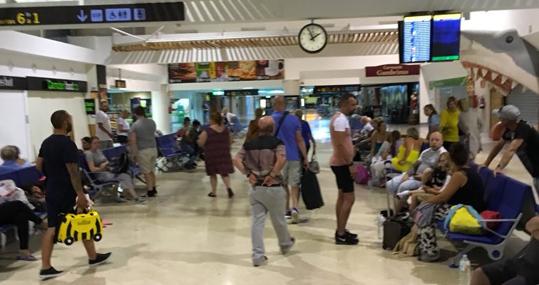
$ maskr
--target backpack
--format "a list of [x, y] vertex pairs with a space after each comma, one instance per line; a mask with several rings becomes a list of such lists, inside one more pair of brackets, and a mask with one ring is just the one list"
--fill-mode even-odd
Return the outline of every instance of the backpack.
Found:
[[365, 185], [367, 184], [369, 179], [369, 175], [367, 169], [362, 164], [358, 164], [356, 167], [355, 182], [358, 184]]

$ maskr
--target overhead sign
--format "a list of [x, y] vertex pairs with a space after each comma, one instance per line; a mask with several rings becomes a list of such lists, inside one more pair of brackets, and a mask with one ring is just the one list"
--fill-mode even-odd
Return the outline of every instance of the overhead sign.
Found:
[[28, 90], [41, 91], [52, 91], [75, 92], [87, 92], [87, 82], [83, 81], [66, 80], [60, 79], [55, 79], [35, 77], [27, 77], [28, 83]]
[[26, 90], [27, 88], [27, 82], [26, 78], [21, 77], [3, 76], [0, 75], [0, 90]]
[[85, 111], [87, 115], [95, 115], [96, 113], [96, 103], [95, 99], [84, 99]]
[[115, 80], [115, 87], [118, 88], [126, 88], [126, 81], [124, 80]]
[[183, 2], [168, 2], [164, 3], [152, 3], [130, 4], [106, 5], [76, 6], [25, 7], [11, 8], [0, 8], [0, 26], [26, 26], [49, 25], [84, 24], [115, 23], [146, 22], [179, 21], [185, 20], [185, 11]]
[[366, 73], [366, 77], [370, 77], [393, 76], [399, 76], [420, 75], [420, 65], [407, 65], [391, 64], [393, 65], [388, 65], [372, 66], [366, 67], [365, 71]]

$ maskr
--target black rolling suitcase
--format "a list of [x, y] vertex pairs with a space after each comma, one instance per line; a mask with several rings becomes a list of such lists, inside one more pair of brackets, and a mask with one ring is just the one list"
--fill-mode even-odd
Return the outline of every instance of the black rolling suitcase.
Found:
[[321, 193], [319, 183], [316, 174], [307, 169], [303, 173], [301, 181], [301, 190], [302, 198], [305, 204], [307, 210], [312, 210], [317, 209], [323, 207], [324, 203]]
[[383, 224], [383, 241], [382, 245], [384, 250], [393, 250], [397, 244], [402, 238], [410, 233], [412, 225], [408, 215], [398, 215], [396, 216], [392, 216], [387, 219]]

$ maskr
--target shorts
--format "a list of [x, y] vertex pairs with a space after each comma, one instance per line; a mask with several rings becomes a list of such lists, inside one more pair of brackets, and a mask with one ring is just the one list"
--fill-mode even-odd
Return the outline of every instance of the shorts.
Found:
[[354, 180], [352, 177], [350, 170], [350, 166], [346, 165], [344, 166], [331, 166], [331, 168], [336, 178], [336, 182], [339, 190], [343, 192], [344, 193], [350, 193], [354, 192]]
[[301, 168], [302, 166], [300, 161], [287, 161], [284, 167], [282, 172], [283, 174], [283, 184], [286, 185], [293, 187], [297, 187], [300, 185], [301, 181]]
[[59, 217], [60, 214], [73, 213], [76, 205], [76, 196], [74, 192], [72, 195], [64, 194], [65, 196], [54, 197], [53, 195], [46, 195], [47, 214], [48, 228], [56, 228], [60, 225], [61, 221]]
[[140, 169], [143, 174], [146, 174], [154, 172], [157, 156], [157, 150], [154, 148], [150, 148], [146, 149], [140, 150], [139, 151], [137, 155], [137, 162]]
[[535, 268], [527, 268], [524, 266], [520, 265], [513, 259], [504, 260], [492, 263], [481, 267], [482, 270], [488, 278], [491, 284], [492, 285], [500, 285], [504, 284], [513, 285], [532, 285], [539, 284], [539, 274]]

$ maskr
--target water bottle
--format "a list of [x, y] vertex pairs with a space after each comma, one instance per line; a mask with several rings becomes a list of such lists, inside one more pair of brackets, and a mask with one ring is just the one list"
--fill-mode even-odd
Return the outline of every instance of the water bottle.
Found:
[[377, 231], [377, 236], [380, 241], [382, 238], [383, 232], [383, 224], [385, 221], [386, 220], [384, 216], [380, 214], [376, 217]]
[[471, 267], [471, 263], [467, 255], [468, 254], [464, 254], [460, 260], [459, 263], [459, 284], [462, 285], [468, 285], [470, 281]]

